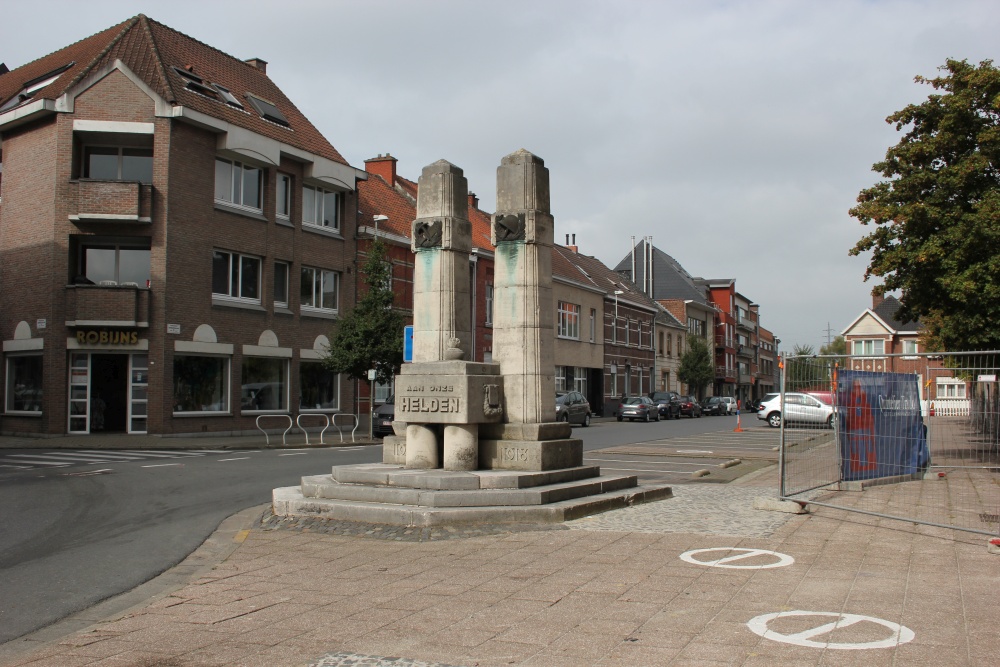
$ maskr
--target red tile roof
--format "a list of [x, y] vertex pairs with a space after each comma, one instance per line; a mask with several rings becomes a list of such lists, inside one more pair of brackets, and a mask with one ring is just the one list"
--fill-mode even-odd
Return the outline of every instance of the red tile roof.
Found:
[[[94, 72], [119, 60], [169, 103], [180, 105], [342, 164], [348, 164], [341, 155], [267, 76], [258, 68], [140, 14], [124, 22], [8, 72], [0, 77], [0, 104], [21, 91], [26, 83], [66, 65], [74, 63], [52, 83], [36, 93], [32, 99], [56, 99]], [[187, 69], [208, 82], [225, 86], [244, 106], [245, 111], [234, 108], [220, 99], [213, 99], [187, 88], [188, 81], [173, 70], [174, 66]], [[247, 92], [274, 104], [289, 121], [288, 128], [262, 119], [246, 99]]]

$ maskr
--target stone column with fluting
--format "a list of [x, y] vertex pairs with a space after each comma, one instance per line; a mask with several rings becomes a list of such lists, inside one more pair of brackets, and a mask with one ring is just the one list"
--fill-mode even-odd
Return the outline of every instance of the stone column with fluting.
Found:
[[493, 358], [500, 366], [503, 377], [507, 422], [533, 424], [555, 421], [554, 360], [554, 316], [551, 259], [554, 236], [554, 221], [550, 212], [549, 175], [542, 159], [522, 149], [503, 158], [497, 172], [497, 211], [493, 218], [492, 240], [496, 248], [494, 278]]

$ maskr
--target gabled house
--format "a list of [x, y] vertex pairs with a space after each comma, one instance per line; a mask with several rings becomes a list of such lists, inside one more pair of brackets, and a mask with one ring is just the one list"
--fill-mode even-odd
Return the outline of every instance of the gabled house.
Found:
[[845, 339], [848, 353], [854, 356], [847, 362], [850, 369], [881, 372], [914, 373], [920, 377], [921, 398], [927, 401], [958, 401], [962, 404], [957, 409], [953, 406], [950, 412], [968, 414], [968, 389], [966, 381], [955, 376], [938, 357], [917, 355], [922, 351], [920, 339], [924, 326], [918, 321], [902, 321], [896, 317], [901, 305], [894, 296], [883, 297], [873, 295], [872, 306], [864, 311], [841, 332]]
[[325, 370], [320, 361], [340, 312], [353, 305], [357, 181], [366, 173], [351, 166], [268, 76], [263, 59], [239, 60], [142, 14], [0, 75], [0, 329], [4, 353], [3, 432], [42, 435], [102, 432], [167, 434], [253, 431], [258, 420], [268, 428], [283, 427], [301, 413], [327, 416], [352, 409], [352, 386]]

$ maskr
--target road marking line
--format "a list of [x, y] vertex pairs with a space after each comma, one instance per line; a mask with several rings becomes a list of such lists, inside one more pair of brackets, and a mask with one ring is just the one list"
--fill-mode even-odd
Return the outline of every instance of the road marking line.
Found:
[[40, 465], [58, 467], [63, 467], [68, 466], [73, 464], [69, 462], [56, 462], [45, 460], [29, 459], [17, 460], [18, 463], [28, 463], [34, 465]]
[[661, 469], [641, 469], [619, 468], [606, 468], [602, 466], [602, 471], [615, 471], [638, 472], [672, 473], [683, 474], [690, 474], [690, 471], [663, 470]]
[[237, 532], [234, 536], [233, 541], [239, 543], [243, 543], [247, 538], [250, 532], [250, 531], [245, 529]]
[[226, 461], [230, 461], [245, 460], [251, 458], [249, 457], [235, 457], [237, 458], [220, 459], [216, 460], [220, 462]]
[[692, 453], [711, 454], [715, 452], [712, 450], [676, 450], [676, 453]]
[[[366, 448], [362, 446], [353, 446], [351, 447], [340, 447], [332, 448], [330, 449], [335, 449], [337, 451], [352, 451]], [[377, 445], [380, 446], [382, 445]]]
[[288, 453], [278, 454], [279, 457], [287, 456], [304, 455], [308, 452], [297, 452], [295, 453]]
[[20, 466], [16, 465], [0, 464], [0, 467], [10, 468], [23, 469], [31, 469], [31, 466]]
[[156, 464], [144, 465], [140, 467], [144, 468], [167, 467], [174, 466], [178, 466], [183, 467], [184, 464], [178, 463], [167, 463], [165, 464]]
[[[584, 461], [588, 461], [599, 462], [603, 461], [612, 462], [635, 463], [643, 463], [652, 465], [657, 463], [657, 462], [642, 460], [628, 460], [610, 459], [588, 458], [584, 457]], [[703, 466], [705, 465], [704, 461], [688, 463], [684, 462], [669, 461], [670, 464], [677, 465]], [[665, 461], [663, 464], [669, 463]]]

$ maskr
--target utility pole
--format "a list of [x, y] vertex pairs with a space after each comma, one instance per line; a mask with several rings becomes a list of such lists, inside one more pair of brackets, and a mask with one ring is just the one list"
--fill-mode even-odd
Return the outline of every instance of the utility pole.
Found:
[[825, 332], [827, 336], [827, 346], [829, 346], [832, 342], [831, 333], [832, 335], [833, 331], [831, 327], [829, 322], [828, 321], [827, 326]]

